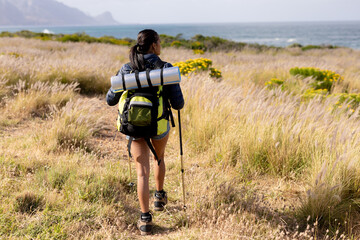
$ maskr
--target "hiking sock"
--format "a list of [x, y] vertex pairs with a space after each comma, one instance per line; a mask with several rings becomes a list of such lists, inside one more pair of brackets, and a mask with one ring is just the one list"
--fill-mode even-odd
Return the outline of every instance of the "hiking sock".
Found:
[[141, 213], [140, 220], [138, 222], [138, 226], [141, 235], [150, 235], [152, 230], [152, 214], [151, 216], [150, 212], [146, 212], [148, 213]]
[[143, 213], [141, 213], [141, 218], [140, 216], [141, 221], [147, 222], [151, 222], [152, 220], [152, 215], [150, 214], [150, 210], [149, 212]]
[[156, 189], [155, 193], [156, 197], [161, 196], [163, 198], [166, 192], [163, 190], [157, 191]]
[[163, 190], [159, 190], [161, 191], [155, 191], [154, 198], [155, 196], [154, 203], [154, 210], [157, 211], [163, 211], [164, 209], [164, 207], [167, 203], [167, 195], [165, 191]]

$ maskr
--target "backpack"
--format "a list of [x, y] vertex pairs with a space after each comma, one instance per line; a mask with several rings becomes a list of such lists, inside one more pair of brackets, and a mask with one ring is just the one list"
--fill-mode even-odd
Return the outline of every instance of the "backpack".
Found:
[[[171, 119], [172, 126], [174, 127], [174, 123], [169, 102], [164, 98], [163, 91], [163, 85], [160, 86], [156, 87], [139, 88], [134, 90], [125, 90], [121, 96], [119, 103], [119, 112], [117, 124], [118, 128], [118, 131], [130, 137], [128, 147], [129, 156], [131, 156], [130, 149], [132, 140], [135, 138], [144, 138], [159, 164], [161, 163], [157, 156], [154, 148], [150, 141], [150, 138], [161, 134], [167, 131], [169, 118]], [[147, 72], [153, 69], [162, 69], [166, 62], [159, 60], [147, 68]], [[134, 71], [137, 76], [138, 71]], [[151, 86], [151, 81], [148, 85]]]

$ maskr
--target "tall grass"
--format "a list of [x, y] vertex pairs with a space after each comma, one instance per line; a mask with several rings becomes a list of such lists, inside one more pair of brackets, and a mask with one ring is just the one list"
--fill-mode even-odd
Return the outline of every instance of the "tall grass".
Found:
[[2, 108], [2, 115], [0, 118], [0, 125], [13, 125], [33, 118], [34, 117], [38, 117], [42, 118], [51, 117], [54, 108], [61, 108], [69, 101], [76, 96], [78, 90], [77, 83], [68, 84], [41, 82], [35, 82], [32, 84], [28, 84], [24, 81], [20, 81], [16, 84], [5, 88], [6, 94], [4, 98], [4, 102]]
[[14, 87], [14, 98], [7, 102], [7, 108], [19, 116], [26, 117], [33, 116], [44, 117], [49, 111], [51, 107], [56, 107], [60, 108], [64, 106], [69, 100], [75, 97], [77, 89], [77, 83], [69, 84], [62, 84], [58, 83], [50, 84], [47, 82], [36, 82], [27, 87], [25, 82], [19, 81]]
[[279, 89], [271, 91], [254, 86], [249, 89], [244, 89], [241, 85], [237, 88], [231, 88], [225, 84], [209, 81], [206, 76], [198, 77], [192, 76], [181, 84], [186, 89], [187, 109], [185, 118], [186, 122], [184, 131], [192, 149], [202, 154], [202, 161], [212, 166], [233, 167], [239, 170], [246, 177], [269, 174], [292, 179], [303, 179], [305, 175], [310, 184], [314, 184], [308, 196], [299, 210], [301, 215], [300, 219], [305, 219], [310, 215], [313, 222], [318, 221], [321, 226], [334, 224], [335, 220], [340, 221], [343, 227], [345, 223], [345, 208], [351, 218], [358, 219], [359, 215], [358, 203], [360, 199], [358, 193], [360, 177], [358, 170], [360, 161], [356, 153], [360, 131], [358, 124], [358, 117], [359, 108], [350, 118], [344, 113], [331, 111], [336, 99], [328, 99], [324, 102], [319, 99], [314, 99], [308, 102], [301, 102], [300, 96], [294, 96]]
[[[183, 79], [181, 84], [186, 103], [182, 113], [185, 155], [186, 197], [188, 209], [185, 215], [180, 211], [181, 199], [177, 139], [172, 130], [166, 155], [167, 171], [165, 187], [169, 194], [169, 205], [165, 213], [155, 214], [157, 239], [175, 238], [274, 239], [342, 239], [358, 237], [360, 171], [358, 152], [360, 130], [358, 124], [359, 108], [353, 114], [335, 106], [338, 100], [336, 96], [303, 100], [301, 95], [308, 85], [308, 79], [302, 80], [290, 75], [289, 70], [294, 67], [316, 67], [334, 71], [344, 76], [344, 82], [336, 86], [333, 92], [356, 92], [360, 87], [360, 52], [348, 49], [310, 50], [292, 49], [268, 50], [260, 54], [246, 48], [239, 52], [222, 52], [206, 53], [202, 56], [212, 60], [214, 67], [221, 70], [223, 77], [221, 81], [215, 81], [208, 77], [208, 73], [194, 73]], [[107, 91], [110, 77], [127, 61], [128, 48], [99, 44], [44, 42], [33, 40], [0, 38], [0, 90], [1, 122], [4, 127], [0, 128], [0, 236], [7, 238], [135, 238], [138, 205], [135, 190], [128, 186], [128, 166], [124, 139], [114, 135], [117, 110], [106, 106], [104, 95], [92, 95]], [[165, 48], [161, 57], [168, 62], [177, 62], [196, 57], [191, 50]], [[268, 89], [265, 85], [272, 78], [283, 79], [287, 87]]]
[[[0, 79], [4, 77], [7, 81], [7, 85], [14, 85], [20, 80], [24, 81], [30, 84], [38, 81], [68, 83], [79, 83], [82, 93], [105, 93], [110, 86], [108, 78], [116, 73], [121, 64], [117, 57], [121, 55], [127, 55], [127, 51], [122, 47], [117, 47], [109, 46], [106, 50], [106, 45], [102, 45], [101, 49], [97, 44], [78, 43], [76, 46], [73, 43], [63, 44], [55, 42], [50, 42], [45, 45], [42, 41], [19, 39], [12, 39], [10, 40], [1, 38], [0, 45], [2, 49], [3, 55], [0, 55]], [[19, 47], [26, 42], [26, 48]]]
[[89, 139], [96, 134], [103, 128], [108, 125], [101, 116], [100, 107], [97, 101], [93, 99], [79, 99], [75, 101], [68, 102], [57, 114], [51, 123], [48, 132], [43, 140], [48, 144], [50, 149], [55, 150], [68, 149], [73, 151], [77, 149], [83, 149], [87, 151], [91, 151], [91, 147], [89, 144]]

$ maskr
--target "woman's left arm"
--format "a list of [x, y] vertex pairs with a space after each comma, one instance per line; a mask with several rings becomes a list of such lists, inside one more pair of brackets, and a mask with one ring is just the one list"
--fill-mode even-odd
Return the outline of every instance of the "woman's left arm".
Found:
[[109, 106], [113, 106], [117, 104], [118, 103], [120, 98], [122, 94], [122, 92], [114, 93], [111, 88], [110, 88], [107, 93], [106, 98], [107, 103]]
[[[109, 106], [113, 106], [117, 104], [118, 103], [123, 92], [123, 91], [116, 93], [113, 92], [111, 88], [110, 88], [107, 93], [106, 98], [107, 103]], [[129, 72], [129, 68], [128, 64], [124, 64], [126, 65], [123, 65], [121, 69], [120, 69], [116, 75], [118, 75], [122, 73], [127, 73]]]

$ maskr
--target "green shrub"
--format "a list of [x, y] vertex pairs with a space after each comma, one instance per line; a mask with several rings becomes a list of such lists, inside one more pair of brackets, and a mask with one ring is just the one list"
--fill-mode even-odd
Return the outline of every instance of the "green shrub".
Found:
[[298, 76], [302, 78], [312, 77], [315, 81], [311, 84], [314, 89], [316, 90], [321, 89], [325, 89], [329, 92], [331, 92], [334, 83], [340, 82], [343, 81], [343, 77], [336, 73], [332, 71], [328, 70], [322, 70], [318, 68], [314, 68], [310, 67], [306, 68], [300, 68], [296, 67], [290, 69], [290, 74], [296, 76]]
[[103, 43], [107, 43], [117, 45], [129, 46], [131, 45], [133, 41], [128, 39], [118, 39], [114, 37], [110, 36], [103, 36], [103, 37], [98, 38], [99, 42]]
[[265, 83], [265, 86], [269, 87], [267, 88], [272, 88], [276, 86], [280, 86], [284, 84], [284, 80], [281, 80], [276, 78], [272, 78], [271, 80]]
[[204, 44], [198, 41], [196, 41], [191, 44], [191, 49], [196, 50], [201, 50], [206, 51], [206, 48]]
[[305, 51], [315, 49], [332, 49], [337, 48], [337, 46], [329, 45], [307, 45], [302, 47], [301, 46], [302, 51]]
[[[341, 93], [335, 95], [339, 97], [339, 98], [335, 105], [335, 108], [342, 108], [346, 111], [347, 110], [349, 110], [351, 113], [356, 111], [354, 110], [359, 107], [360, 103], [360, 94], [358, 93]], [[346, 107], [343, 107], [344, 106]]]
[[193, 53], [196, 54], [197, 54], [201, 55], [205, 53], [204, 50], [198, 49], [193, 49]]
[[7, 31], [4, 31], [0, 33], [0, 37], [15, 37], [15, 34], [13, 33], [11, 33]]
[[[183, 38], [181, 33], [175, 36], [171, 36], [160, 33], [161, 43], [162, 47], [179, 47], [181, 46], [190, 49], [196, 49], [206, 51], [214, 51], [218, 50], [223, 51], [241, 51], [246, 48], [255, 50], [259, 52], [269, 50], [269, 49], [278, 50], [283, 49], [282, 47], [268, 46], [265, 45], [237, 42], [214, 36], [205, 36], [198, 34], [188, 40]], [[25, 30], [13, 33], [5, 32], [0, 32], [0, 37], [15, 37], [34, 38], [44, 40], [44, 41], [53, 40], [64, 42], [83, 42], [92, 43], [94, 42], [128, 46], [135, 44], [135, 40], [128, 38], [119, 39], [111, 36], [103, 36], [99, 38], [92, 37], [84, 33], [64, 34], [53, 34], [37, 33]], [[291, 48], [294, 47], [300, 47], [304, 51], [312, 49], [332, 49], [338, 47], [331, 45], [311, 45], [303, 46], [297, 43], [295, 43], [287, 47]]]
[[221, 71], [215, 68], [212, 68], [211, 66], [210, 71], [210, 77], [216, 78], [218, 79], [222, 78], [222, 74]]
[[300, 44], [298, 43], [294, 43], [290, 45], [289, 44], [288, 48], [301, 48], [304, 47]]
[[327, 89], [316, 89], [316, 90], [313, 88], [309, 88], [311, 89], [307, 89], [302, 95], [302, 97], [305, 101], [307, 99], [311, 99], [317, 97], [324, 97], [328, 95], [329, 93]]
[[[199, 44], [203, 46], [202, 48], [196, 48], [210, 51], [220, 50], [229, 51], [237, 50], [240, 51], [244, 49], [247, 46], [252, 48], [253, 47], [258, 48], [258, 45], [244, 43], [231, 41], [232, 40], [228, 40], [218, 37], [211, 36], [213, 37], [204, 36], [199, 34], [191, 38], [191, 40], [190, 40], [192, 43], [197, 42], [197, 44]], [[191, 47], [193, 49], [194, 49], [192, 45]]]
[[182, 46], [183, 46], [182, 42], [175, 40], [177, 41], [173, 41], [170, 45], [170, 46], [178, 48]]
[[182, 34], [179, 34], [174, 37], [175, 36], [164, 35], [166, 34], [160, 34], [161, 43], [162, 47], [171, 47], [173, 44], [175, 48], [176, 47], [182, 46], [183, 47], [190, 48], [190, 41], [182, 38]]

